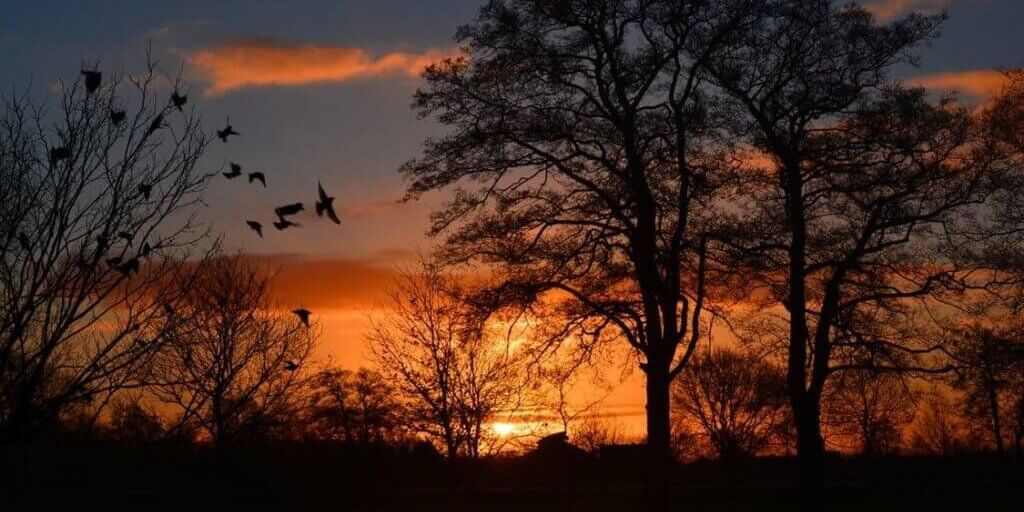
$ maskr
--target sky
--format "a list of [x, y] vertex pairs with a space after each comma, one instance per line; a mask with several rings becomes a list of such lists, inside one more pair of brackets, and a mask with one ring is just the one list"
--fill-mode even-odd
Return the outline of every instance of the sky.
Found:
[[[405, 188], [397, 169], [403, 162], [418, 155], [424, 139], [442, 131], [430, 120], [419, 120], [410, 106], [424, 64], [453, 52], [455, 27], [473, 19], [483, 0], [380, 0], [230, 1], [0, 0], [0, 91], [32, 89], [45, 95], [60, 79], [73, 80], [83, 61], [98, 62], [102, 69], [139, 70], [148, 42], [167, 73], [182, 72], [189, 85], [188, 94], [210, 127], [228, 119], [242, 135], [227, 144], [213, 144], [204, 164], [214, 168], [226, 161], [238, 161], [245, 170], [266, 172], [269, 187], [265, 190], [219, 179], [208, 190], [205, 217], [214, 229], [223, 233], [226, 249], [258, 255], [279, 268], [279, 300], [288, 305], [300, 303], [318, 314], [324, 334], [320, 356], [351, 368], [366, 363], [362, 332], [397, 264], [434, 243], [425, 237], [430, 211], [444, 202], [439, 193], [415, 203], [398, 203]], [[866, 4], [884, 22], [914, 10], [949, 13], [942, 36], [921, 50], [921, 67], [899, 69], [899, 73], [913, 83], [941, 92], [956, 89], [966, 99], [980, 100], [998, 89], [1001, 82], [994, 68], [1024, 65], [1024, 0], [874, 0]], [[297, 200], [313, 201], [317, 180], [336, 198], [343, 226], [316, 221], [308, 212], [297, 219], [305, 227], [280, 233], [268, 229], [265, 240], [257, 238], [243, 225], [246, 218], [269, 218], [273, 206]], [[638, 378], [633, 378], [608, 399], [613, 407], [642, 407]]]

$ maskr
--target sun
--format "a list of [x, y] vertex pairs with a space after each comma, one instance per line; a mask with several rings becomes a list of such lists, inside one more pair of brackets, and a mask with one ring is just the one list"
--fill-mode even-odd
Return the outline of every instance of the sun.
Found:
[[513, 433], [516, 427], [513, 423], [500, 422], [492, 423], [492, 428], [496, 435], [500, 437], [507, 437]]

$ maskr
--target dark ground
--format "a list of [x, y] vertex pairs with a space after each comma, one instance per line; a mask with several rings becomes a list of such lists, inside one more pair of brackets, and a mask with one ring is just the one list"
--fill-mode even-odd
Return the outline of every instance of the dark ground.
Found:
[[[52, 442], [2, 449], [2, 502], [21, 505], [7, 510], [41, 510], [58, 504], [69, 510], [101, 508], [108, 510], [303, 510], [570, 511], [638, 510], [644, 501], [642, 459], [626, 455], [591, 457], [574, 451], [539, 453], [513, 458], [492, 459], [470, 466], [450, 467], [427, 450], [351, 448], [317, 444], [256, 446], [224, 451], [170, 446], [135, 448], [113, 445]], [[831, 458], [828, 469], [827, 509], [841, 511], [911, 510], [958, 510], [973, 511], [1024, 510], [1024, 478], [1019, 464], [990, 455], [967, 455], [952, 457]], [[679, 466], [673, 476], [673, 509], [693, 511], [755, 510], [759, 511], [794, 510], [799, 502], [793, 459], [781, 457], [754, 459], [728, 465], [709, 460]]]

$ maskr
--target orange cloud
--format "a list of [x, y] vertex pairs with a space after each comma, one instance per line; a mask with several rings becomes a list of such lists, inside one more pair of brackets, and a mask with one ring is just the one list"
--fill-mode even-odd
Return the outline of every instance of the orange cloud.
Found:
[[969, 95], [976, 99], [985, 100], [995, 97], [1002, 92], [1007, 83], [1007, 79], [1004, 74], [996, 70], [974, 70], [972, 71], [943, 73], [912, 78], [907, 81], [909, 84], [938, 92], [946, 92], [953, 91]]
[[865, 6], [879, 21], [886, 22], [891, 21], [898, 17], [911, 11], [915, 11], [925, 13], [933, 13], [938, 11], [950, 4], [952, 0], [874, 0], [868, 2]]
[[384, 76], [416, 77], [430, 64], [452, 55], [452, 51], [430, 50], [423, 53], [392, 52], [376, 56], [361, 48], [308, 45], [295, 45], [259, 42], [232, 42], [194, 52], [188, 58], [189, 63], [210, 83], [204, 92], [208, 95], [217, 95], [236, 89], [255, 86], [291, 86], [315, 83], [340, 82]]
[[266, 255], [248, 254], [244, 257], [276, 272], [273, 290], [274, 298], [283, 305], [288, 307], [303, 305], [311, 309], [324, 308], [343, 310], [360, 310], [370, 308], [383, 297], [384, 291], [393, 284], [396, 274], [394, 265], [399, 252], [385, 254], [375, 260], [318, 258], [282, 254]]

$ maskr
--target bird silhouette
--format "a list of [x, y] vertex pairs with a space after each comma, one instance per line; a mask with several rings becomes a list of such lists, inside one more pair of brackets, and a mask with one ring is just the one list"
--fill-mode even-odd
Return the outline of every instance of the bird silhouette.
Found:
[[263, 237], [262, 230], [262, 224], [257, 221], [247, 220], [246, 223], [250, 229], [256, 232], [261, 239]]
[[182, 107], [186, 104], [188, 99], [187, 95], [181, 95], [176, 89], [171, 96], [171, 101], [174, 107], [180, 111], [184, 111]]
[[31, 247], [30, 241], [27, 235], [23, 232], [18, 232], [17, 238], [22, 250], [26, 252], [30, 251]]
[[227, 179], [234, 179], [242, 174], [240, 165], [234, 162], [230, 162], [230, 172], [226, 172], [222, 173]]
[[304, 210], [304, 205], [300, 202], [280, 206], [274, 209], [274, 213], [283, 221], [285, 216], [294, 215]]
[[147, 257], [152, 253], [153, 249], [149, 243], [145, 242], [142, 247], [140, 252], [140, 256], [143, 257]]
[[87, 93], [93, 93], [100, 88], [102, 78], [102, 73], [98, 71], [83, 70], [80, 72], [85, 78], [85, 85]]
[[138, 185], [138, 190], [143, 196], [144, 200], [149, 200], [151, 194], [152, 188], [151, 184], [142, 183]]
[[139, 268], [139, 261], [137, 258], [133, 258], [121, 264], [116, 266], [116, 270], [120, 273], [125, 276], [129, 276], [134, 272], [138, 272]]
[[217, 135], [222, 141], [226, 143], [229, 136], [234, 135], [242, 135], [235, 131], [229, 121], [226, 124], [225, 128], [221, 130], [217, 130]]
[[253, 183], [253, 181], [260, 181], [265, 188], [267, 186], [266, 181], [264, 173], [260, 172], [252, 172], [248, 174], [248, 179], [249, 183]]
[[292, 313], [296, 315], [304, 326], [308, 327], [310, 326], [309, 321], [310, 316], [312, 312], [307, 309], [303, 308], [299, 308], [292, 311]]
[[125, 241], [130, 242], [133, 240], [134, 236], [130, 233], [125, 231], [122, 231], [118, 233], [118, 237], [125, 240]]
[[277, 230], [282, 231], [290, 227], [300, 227], [301, 225], [288, 220], [283, 218], [281, 218], [273, 223], [274, 226]]
[[288, 371], [294, 372], [295, 371], [299, 368], [299, 364], [295, 361], [293, 360], [289, 360], [284, 362], [284, 368]]
[[71, 157], [71, 150], [65, 146], [51, 148], [49, 153], [49, 157], [51, 165], [55, 165], [59, 161], [67, 159]]
[[123, 110], [115, 110], [110, 112], [109, 118], [114, 125], [118, 125], [126, 119], [126, 112]]
[[145, 135], [151, 135], [164, 126], [163, 121], [164, 117], [162, 113], [156, 115], [150, 125]]
[[323, 188], [321, 183], [318, 182], [318, 189], [319, 199], [315, 205], [317, 216], [320, 217], [326, 212], [328, 217], [336, 224], [341, 224], [334, 209], [333, 204], [335, 198], [327, 195]]

